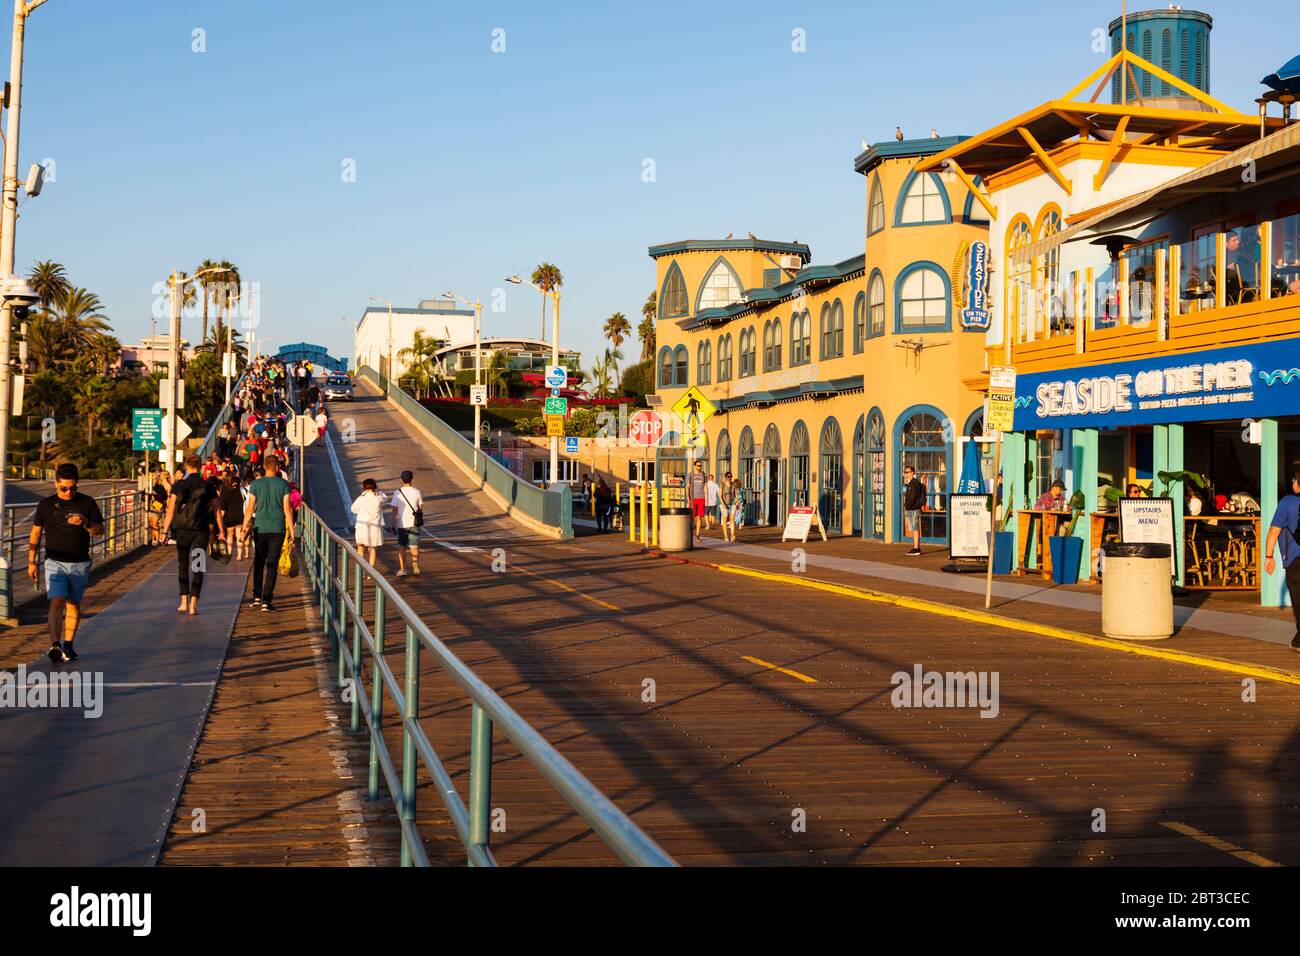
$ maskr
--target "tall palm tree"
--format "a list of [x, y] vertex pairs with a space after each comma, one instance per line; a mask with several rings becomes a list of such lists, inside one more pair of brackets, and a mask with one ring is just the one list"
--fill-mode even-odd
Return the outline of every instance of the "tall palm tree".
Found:
[[[195, 354], [212, 354], [218, 356], [226, 352], [226, 344], [225, 337], [218, 328], [214, 325], [207, 339], [194, 348]], [[237, 364], [242, 366], [247, 357], [247, 347], [238, 330], [230, 329], [231, 349], [236, 355]]]
[[86, 441], [91, 444], [94, 440], [95, 427], [111, 406], [112, 385], [109, 379], [101, 375], [93, 375], [80, 380], [75, 390], [75, 394], [79, 413], [84, 417], [86, 424]]
[[648, 361], [654, 357], [656, 342], [655, 321], [657, 314], [657, 291], [652, 291], [647, 298], [642, 308], [643, 319], [638, 326], [637, 333], [642, 345], [641, 361]]
[[[206, 340], [207, 336], [209, 312], [209, 303], [213, 296], [213, 288], [218, 280], [217, 272], [210, 272], [198, 280], [197, 284], [201, 286], [202, 301], [200, 342]], [[219, 263], [211, 259], [205, 259], [197, 265], [194, 271], [196, 275], [210, 269], [215, 270], [219, 267]]]
[[108, 376], [121, 359], [121, 342], [111, 334], [97, 333], [92, 337], [90, 345], [90, 354], [96, 364], [98, 374]]
[[504, 351], [497, 351], [493, 354], [487, 367], [484, 371], [484, 381], [493, 395], [502, 396], [508, 391], [510, 376], [508, 357]]
[[[24, 391], [24, 401], [30, 404], [31, 408], [38, 410], [43, 418], [53, 417], [58, 407], [65, 402], [68, 395], [66, 384], [53, 370], [45, 369], [39, 371], [27, 381]], [[49, 443], [42, 440], [40, 444], [40, 464], [43, 475]]]
[[241, 279], [238, 267], [227, 260], [222, 260], [217, 266], [219, 271], [213, 274], [212, 278], [215, 291], [215, 325], [219, 341], [223, 327], [223, 319], [233, 315], [233, 309], [240, 296], [240, 285]]
[[102, 313], [103, 304], [95, 294], [81, 287], [70, 287], [53, 301], [53, 316], [65, 349], [74, 353], [85, 352], [92, 345], [96, 334], [103, 334], [109, 331], [108, 317]]
[[[532, 283], [546, 292], [552, 292], [561, 288], [563, 284], [563, 278], [562, 273], [558, 266], [544, 261], [536, 267], [531, 276]], [[547, 297], [543, 295], [541, 318], [541, 340], [546, 341], [546, 311]]]
[[49, 260], [36, 262], [28, 274], [29, 283], [38, 296], [42, 309], [48, 309], [53, 302], [70, 288], [65, 267], [60, 263]]
[[606, 321], [603, 326], [603, 333], [613, 344], [616, 350], [620, 348], [622, 343], [631, 333], [630, 323], [622, 312], [615, 312]]
[[53, 316], [47, 312], [37, 312], [30, 317], [25, 338], [28, 346], [28, 355], [38, 375], [44, 371], [52, 371], [54, 367], [63, 356], [64, 344]]

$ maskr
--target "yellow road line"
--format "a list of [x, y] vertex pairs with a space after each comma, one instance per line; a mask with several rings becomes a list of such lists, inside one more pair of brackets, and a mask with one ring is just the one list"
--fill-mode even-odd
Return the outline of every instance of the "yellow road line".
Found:
[[1161, 825], [1228, 854], [1261, 867], [1280, 867], [1281, 864], [1235, 845], [1183, 823], [1165, 821], [1161, 821]]
[[618, 612], [623, 612], [621, 608], [585, 593], [582, 591], [567, 584], [515, 565], [515, 569], [546, 582], [556, 587], [574, 594], [605, 608]]
[[816, 679], [790, 669], [785, 668], [757, 658], [745, 655], [741, 655], [742, 659], [768, 669], [782, 673], [795, 678], [805, 683], [817, 683]]
[[1061, 628], [1016, 619], [980, 610], [961, 608], [923, 599], [784, 574], [725, 564], [707, 564], [723, 572], [783, 583], [924, 612], [1121, 652], [1212, 669], [1234, 674], [1300, 686], [1300, 674], [1262, 665], [1249, 664], [1159, 648], [1137, 643], [1103, 638]]

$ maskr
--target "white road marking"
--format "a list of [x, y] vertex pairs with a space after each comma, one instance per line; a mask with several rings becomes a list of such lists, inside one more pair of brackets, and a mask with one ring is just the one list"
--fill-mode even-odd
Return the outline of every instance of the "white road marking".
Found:
[[349, 500], [346, 483], [342, 473], [341, 468], [328, 427], [324, 434], [325, 444], [333, 473], [336, 481], [342, 507], [345, 511], [349, 529], [355, 526], [355, 518], [349, 510]]

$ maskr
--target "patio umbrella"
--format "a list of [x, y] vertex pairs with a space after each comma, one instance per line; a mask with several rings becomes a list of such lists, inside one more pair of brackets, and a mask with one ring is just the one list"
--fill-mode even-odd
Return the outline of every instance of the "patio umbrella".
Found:
[[1263, 78], [1261, 82], [1276, 91], [1282, 93], [1290, 93], [1300, 95], [1300, 55], [1294, 57], [1273, 73]]
[[972, 439], [966, 442], [964, 452], [960, 479], [956, 490], [957, 494], [981, 494], [985, 491], [982, 473], [980, 465], [981, 453], [978, 443]]

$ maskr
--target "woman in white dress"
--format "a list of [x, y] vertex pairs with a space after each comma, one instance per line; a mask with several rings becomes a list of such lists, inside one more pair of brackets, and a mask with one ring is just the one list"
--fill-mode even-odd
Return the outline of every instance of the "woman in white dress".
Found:
[[377, 491], [377, 483], [372, 479], [366, 478], [362, 484], [362, 492], [352, 504], [351, 511], [356, 516], [355, 527], [355, 540], [358, 547], [372, 566], [377, 565], [378, 548], [383, 544], [383, 529], [382, 516], [385, 500], [383, 495]]

